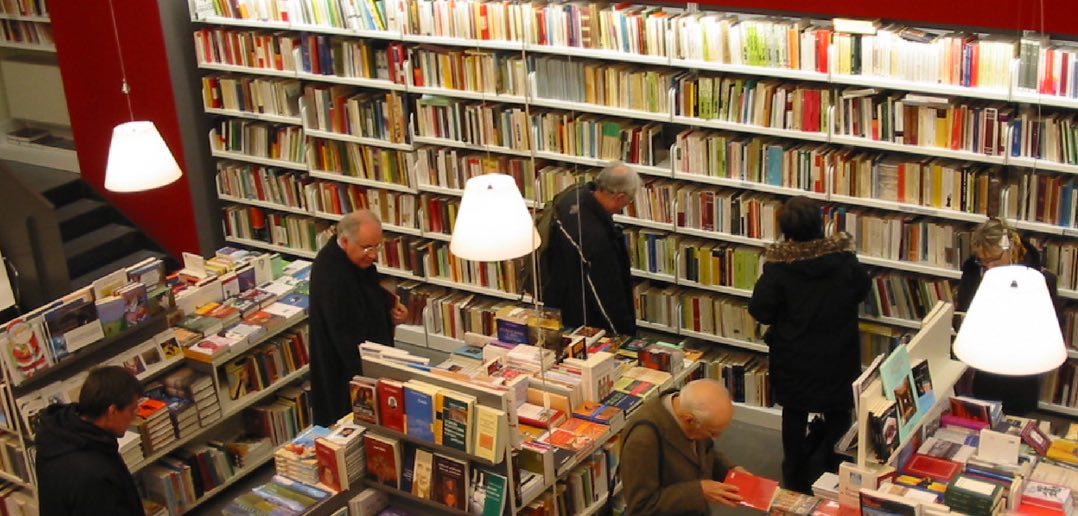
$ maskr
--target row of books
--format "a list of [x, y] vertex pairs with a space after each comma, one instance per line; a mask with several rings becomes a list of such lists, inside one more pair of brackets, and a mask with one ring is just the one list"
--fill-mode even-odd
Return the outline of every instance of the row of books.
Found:
[[299, 80], [251, 77], [211, 74], [202, 77], [203, 104], [205, 108], [219, 109], [294, 118], [300, 118], [300, 101], [303, 89]]
[[303, 381], [294, 383], [276, 391], [274, 399], [259, 404], [244, 411], [245, 427], [248, 432], [267, 437], [272, 446], [281, 446], [301, 432], [311, 426], [312, 412], [310, 401], [310, 381]]
[[753, 406], [768, 407], [773, 405], [769, 380], [769, 359], [762, 355], [709, 346], [701, 359], [700, 371], [702, 376], [721, 381], [725, 386], [735, 402]]
[[303, 88], [304, 126], [310, 129], [360, 137], [371, 138], [394, 143], [406, 143], [408, 137], [407, 124], [410, 117], [410, 105], [400, 92], [370, 92], [344, 86], [307, 85]]
[[398, 150], [370, 146], [349, 142], [316, 138], [311, 138], [307, 147], [307, 164], [311, 170], [324, 174], [338, 175], [410, 187], [414, 187], [411, 171], [414, 161], [414, 154]]
[[108, 337], [112, 337], [137, 326], [170, 302], [171, 291], [165, 282], [163, 261], [157, 259], [149, 259], [110, 274], [81, 289], [30, 313], [7, 322], [0, 334], [0, 345], [3, 349], [3, 361], [15, 386], [34, 376], [47, 372], [52, 365], [62, 361], [83, 348]]
[[954, 295], [950, 283], [943, 279], [931, 279], [923, 277], [885, 273], [874, 276], [871, 283], [869, 296], [862, 305], [862, 313], [869, 316], [898, 318], [909, 321], [918, 321], [923, 319], [938, 301], [954, 303]]
[[47, 23], [41, 23], [30, 21], [4, 19], [0, 21], [0, 40], [12, 43], [18, 43], [30, 45], [47, 45], [51, 46], [54, 42], [53, 38], [51, 25]]
[[48, 9], [44, 0], [4, 0], [0, 5], [0, 13], [23, 16], [38, 16], [49, 17]]
[[[307, 326], [289, 329], [285, 334], [276, 337], [252, 349], [242, 356], [231, 361], [222, 368], [223, 378], [227, 381], [220, 386], [227, 387], [227, 400], [236, 401], [275, 385], [283, 378], [293, 373], [309, 363], [308, 349], [309, 345], [309, 335]], [[235, 345], [215, 338], [214, 342], [224, 349]]]
[[225, 210], [223, 223], [226, 236], [243, 239], [260, 241], [279, 246], [315, 253], [327, 242], [333, 238], [329, 223], [307, 217], [268, 212], [260, 208], [241, 206], [227, 206]]
[[512, 176], [516, 181], [519, 190], [525, 199], [535, 199], [536, 181], [535, 165], [531, 159], [485, 153], [479, 153], [453, 148], [426, 146], [416, 149], [416, 181], [420, 189], [425, 185], [462, 191], [468, 179], [480, 175], [490, 173], [500, 173]]
[[[727, 12], [687, 12], [672, 8], [582, 3], [563, 6], [525, 4], [506, 6], [493, 2], [467, 2], [463, 3], [398, 1], [382, 2], [330, 1], [319, 10], [304, 2], [286, 12], [239, 13], [231, 9], [218, 9], [213, 14], [232, 18], [288, 21], [332, 27], [471, 39], [521, 41], [531, 45], [598, 49], [683, 60], [791, 69], [845, 75], [864, 75], [923, 83], [999, 89], [1019, 88], [1053, 95], [1074, 96], [1072, 67], [1067, 66], [1075, 53], [1071, 47], [1042, 36], [1007, 37], [927, 30], [900, 25], [881, 26], [876, 20], [835, 20], [833, 24]], [[323, 12], [324, 16], [306, 16], [311, 12]], [[1018, 67], [1011, 67], [1017, 57]]]
[[[756, 322], [748, 312], [747, 300], [681, 288], [671, 289], [666, 290], [675, 296], [672, 302], [678, 305], [680, 319], [652, 319], [648, 318], [644, 320], [675, 328], [679, 328], [699, 333], [708, 334], [744, 342], [760, 344], [764, 342], [763, 336], [766, 328]], [[652, 296], [657, 288], [648, 286], [640, 289]], [[642, 313], [638, 310], [638, 316]], [[642, 283], [636, 287], [646, 284]]]
[[230, 481], [244, 470], [258, 464], [272, 452], [272, 446], [266, 438], [242, 435], [220, 441], [208, 441], [203, 444], [185, 446], [146, 468], [140, 474], [148, 498], [166, 507], [170, 514], [183, 514], [205, 499], [205, 494]]
[[289, 125], [278, 125], [239, 119], [222, 119], [216, 123], [210, 132], [210, 146], [212, 150], [234, 152], [253, 156], [297, 163], [302, 163], [307, 153], [307, 145], [301, 128]]
[[451, 89], [518, 96], [527, 95], [527, 66], [523, 58], [518, 54], [502, 54], [471, 49], [465, 50], [427, 46], [421, 46], [408, 50], [411, 67], [410, 86]]

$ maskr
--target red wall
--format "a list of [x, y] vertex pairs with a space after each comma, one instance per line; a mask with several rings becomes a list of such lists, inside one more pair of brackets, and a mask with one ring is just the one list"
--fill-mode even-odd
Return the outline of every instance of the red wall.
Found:
[[62, 0], [50, 2], [49, 7], [60, 66], [83, 178], [172, 254], [179, 256], [181, 251], [200, 252], [184, 157], [167, 57], [156, 0], [113, 0], [135, 119], [153, 121], [169, 146], [185, 174], [181, 179], [163, 188], [145, 192], [119, 194], [105, 191], [103, 186], [112, 127], [129, 119], [127, 105], [121, 90], [122, 79], [107, 0]]
[[[112, 126], [128, 118], [126, 104], [120, 91], [121, 77], [108, 11], [108, 2], [104, 0], [57, 0], [50, 3], [50, 11], [73, 129], [79, 149], [80, 166], [84, 177], [168, 250], [178, 255], [180, 251], [199, 251], [190, 191], [186, 176], [172, 185], [153, 191], [133, 194], [116, 194], [103, 191], [104, 173]], [[1042, 30], [1048, 33], [1078, 35], [1078, 10], [1071, 5], [1074, 0], [1044, 0], [1043, 28], [1039, 1], [1026, 0], [723, 0], [702, 3], [736, 9], [767, 10], [825, 16], [872, 17], [925, 23], [1013, 30]], [[136, 118], [154, 121], [186, 172], [167, 58], [156, 0], [114, 0]], [[186, 142], [190, 145], [201, 145], [205, 142]]]

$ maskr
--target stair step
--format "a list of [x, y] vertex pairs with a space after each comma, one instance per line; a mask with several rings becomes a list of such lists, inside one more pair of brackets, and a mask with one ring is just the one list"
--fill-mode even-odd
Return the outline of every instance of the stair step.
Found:
[[159, 258], [168, 262], [168, 257], [164, 253], [142, 249], [133, 253], [125, 256], [88, 272], [71, 280], [71, 289], [76, 290], [91, 285], [93, 281], [122, 268], [128, 267], [148, 258]]
[[137, 250], [140, 237], [138, 230], [130, 226], [113, 223], [108, 223], [99, 228], [77, 237], [63, 244], [64, 252], [68, 264], [69, 274], [73, 277], [79, 276]]
[[57, 185], [54, 185], [43, 191], [43, 195], [55, 206], [60, 207], [75, 202], [75, 201], [88, 195], [88, 189], [82, 180], [78, 176], [74, 176], [71, 180]]
[[68, 241], [94, 230], [112, 219], [111, 214], [107, 212], [109, 205], [101, 201], [87, 198], [82, 198], [56, 209], [56, 214], [60, 227], [63, 240]]

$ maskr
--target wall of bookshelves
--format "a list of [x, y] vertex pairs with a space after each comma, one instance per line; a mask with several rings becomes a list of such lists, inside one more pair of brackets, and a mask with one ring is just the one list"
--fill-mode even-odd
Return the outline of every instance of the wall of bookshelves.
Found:
[[[829, 228], [850, 232], [860, 258], [876, 272], [863, 320], [913, 331], [937, 300], [949, 301], [969, 244], [964, 232], [990, 215], [1004, 216], [1045, 248], [1047, 266], [1060, 276], [1060, 296], [1078, 300], [1078, 145], [1078, 90], [1074, 64], [1078, 47], [1044, 37], [945, 32], [890, 24], [863, 34], [834, 31], [830, 20], [771, 17], [639, 5], [547, 4], [343, 0], [290, 3], [290, 10], [232, 12], [218, 3], [193, 1], [194, 43], [203, 78], [204, 105], [217, 121], [208, 139], [218, 162], [218, 189], [225, 208], [224, 229], [228, 241], [312, 257], [342, 213], [363, 207], [380, 212], [389, 233], [379, 270], [403, 279], [509, 300], [521, 300], [513, 264], [468, 264], [449, 255], [446, 245], [465, 179], [495, 170], [513, 175], [532, 206], [540, 206], [567, 185], [615, 158], [631, 164], [648, 180], [633, 205], [615, 219], [629, 229], [640, 327], [761, 352], [767, 349], [745, 309], [764, 247], [779, 237], [774, 211], [790, 195], [807, 195], [826, 203]], [[1076, 312], [1068, 309], [1068, 339], [1073, 332]]]

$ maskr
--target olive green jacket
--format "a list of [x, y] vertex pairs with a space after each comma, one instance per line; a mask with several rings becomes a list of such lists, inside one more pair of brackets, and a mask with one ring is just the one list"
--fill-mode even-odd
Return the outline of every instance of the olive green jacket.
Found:
[[[694, 451], [695, 443], [687, 438], [670, 412], [662, 403], [664, 393], [645, 404], [632, 418], [625, 430], [620, 465], [627, 516], [692, 515], [707, 515], [711, 511], [702, 491], [700, 480], [707, 479], [722, 481], [728, 470], [734, 467], [723, 454], [715, 449], [713, 440], [705, 441], [700, 459]], [[641, 421], [651, 421], [655, 427]], [[661, 435], [656, 435], [656, 427]]]

